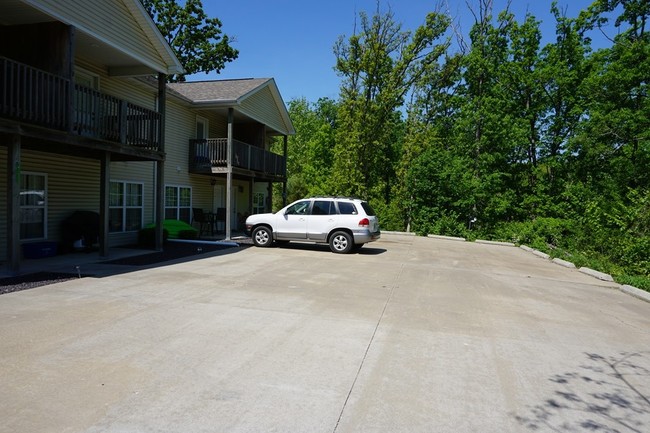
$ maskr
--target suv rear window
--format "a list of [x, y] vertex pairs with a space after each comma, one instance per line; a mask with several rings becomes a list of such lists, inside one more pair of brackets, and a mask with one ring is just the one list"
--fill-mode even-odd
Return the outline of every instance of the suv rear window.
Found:
[[338, 206], [340, 214], [347, 215], [354, 215], [358, 214], [358, 212], [354, 204], [353, 203], [345, 202], [338, 202]]
[[361, 204], [365, 212], [368, 216], [375, 216], [375, 214], [374, 210], [370, 205], [369, 203], [365, 202], [361, 202]]

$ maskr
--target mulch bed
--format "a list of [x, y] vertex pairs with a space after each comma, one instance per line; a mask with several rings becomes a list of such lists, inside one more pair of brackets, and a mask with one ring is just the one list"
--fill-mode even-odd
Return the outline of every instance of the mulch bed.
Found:
[[0, 278], [0, 295], [3, 294], [25, 290], [38, 287], [69, 280], [79, 278], [79, 275], [70, 273], [48, 272], [39, 272], [30, 274], [12, 277]]

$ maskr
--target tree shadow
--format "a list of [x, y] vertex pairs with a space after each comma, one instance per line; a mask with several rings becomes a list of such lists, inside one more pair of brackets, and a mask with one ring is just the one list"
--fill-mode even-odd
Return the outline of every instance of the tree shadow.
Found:
[[633, 432], [640, 433], [650, 431], [650, 350], [641, 352], [623, 352], [616, 356], [607, 357], [593, 353], [586, 353], [586, 362], [575, 371], [552, 376], [549, 380], [557, 385], [557, 389], [543, 403], [530, 408], [530, 414], [525, 416], [515, 415], [516, 420], [523, 426], [533, 431], [578, 432]]

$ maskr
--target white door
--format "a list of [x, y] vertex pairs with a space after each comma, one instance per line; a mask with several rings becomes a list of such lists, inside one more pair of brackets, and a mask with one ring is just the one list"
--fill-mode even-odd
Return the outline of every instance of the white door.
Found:
[[307, 224], [309, 216], [310, 200], [303, 200], [289, 207], [284, 214], [277, 214], [275, 218], [275, 225], [274, 229], [279, 239], [296, 240], [306, 239], [307, 235]]
[[[213, 212], [216, 216], [219, 208], [225, 208], [225, 201], [226, 203], [225, 194], [225, 185], [215, 185], [213, 189]], [[217, 220], [215, 229], [220, 232], [225, 232], [225, 222]]]
[[308, 219], [307, 230], [309, 239], [317, 241], [325, 241], [329, 232], [336, 227], [338, 217], [334, 202], [330, 200], [314, 200], [311, 211], [311, 214]]

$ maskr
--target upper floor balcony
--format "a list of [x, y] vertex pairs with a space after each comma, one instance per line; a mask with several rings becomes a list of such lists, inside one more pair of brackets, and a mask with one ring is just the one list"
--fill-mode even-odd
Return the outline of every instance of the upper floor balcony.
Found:
[[123, 145], [127, 148], [136, 148], [140, 151], [160, 151], [162, 147], [159, 139], [160, 113], [70, 82], [70, 80], [0, 56], [0, 118], [6, 118], [14, 121], [66, 132], [73, 135], [116, 143]]
[[[234, 173], [281, 179], [286, 177], [286, 157], [237, 140], [232, 140], [232, 168]], [[209, 138], [207, 139], [191, 139], [189, 147], [190, 151], [189, 162], [190, 172], [199, 174], [226, 173], [228, 169], [228, 138]]]

